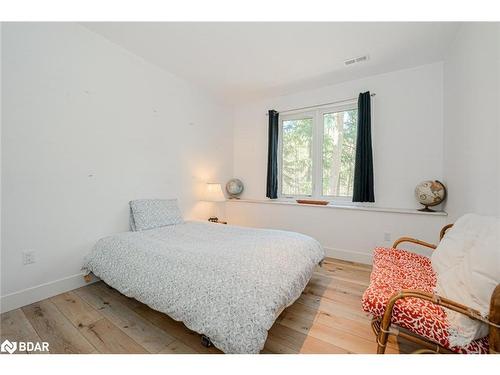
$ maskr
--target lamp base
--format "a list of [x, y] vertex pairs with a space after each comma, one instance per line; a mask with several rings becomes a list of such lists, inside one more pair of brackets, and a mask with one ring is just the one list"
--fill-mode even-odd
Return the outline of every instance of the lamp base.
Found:
[[218, 217], [211, 217], [207, 220], [210, 222], [218, 223], [217, 222], [219, 221]]

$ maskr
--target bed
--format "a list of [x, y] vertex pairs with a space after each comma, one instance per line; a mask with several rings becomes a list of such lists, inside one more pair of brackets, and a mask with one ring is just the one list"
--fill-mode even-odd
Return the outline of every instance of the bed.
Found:
[[319, 243], [312, 238], [298, 233], [276, 230], [258, 229], [194, 221], [181, 222], [145, 230], [120, 233], [99, 240], [92, 251], [85, 259], [84, 273], [92, 273], [123, 294], [144, 303], [176, 320], [181, 321], [190, 329], [208, 337], [215, 346], [226, 353], [259, 353], [263, 348], [267, 337], [267, 333], [282, 310], [293, 303], [300, 295], [310, 279], [315, 268], [324, 257], [324, 251]]

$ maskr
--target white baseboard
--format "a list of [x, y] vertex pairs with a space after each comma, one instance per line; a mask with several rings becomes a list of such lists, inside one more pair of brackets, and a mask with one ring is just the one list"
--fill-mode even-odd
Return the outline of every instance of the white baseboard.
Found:
[[372, 265], [372, 254], [361, 252], [350, 250], [325, 247], [324, 248], [327, 257], [335, 258], [337, 259]]
[[[89, 284], [84, 281], [82, 272], [74, 275], [39, 285], [15, 292], [0, 297], [0, 311], [1, 313], [13, 310], [30, 304], [80, 287]], [[100, 280], [92, 275], [92, 283]]]

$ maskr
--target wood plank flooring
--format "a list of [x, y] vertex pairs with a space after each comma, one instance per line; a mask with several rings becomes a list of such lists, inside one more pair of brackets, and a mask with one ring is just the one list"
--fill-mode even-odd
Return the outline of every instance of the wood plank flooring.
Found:
[[[6, 313], [1, 315], [1, 341], [8, 339], [12, 341], [49, 341], [51, 353], [149, 353], [172, 354], [221, 353], [217, 348], [204, 348], [200, 343], [200, 335], [188, 329], [181, 323], [133, 299], [126, 297], [102, 282], [98, 282]], [[271, 329], [263, 353], [376, 353], [375, 338], [370, 326], [370, 318], [362, 311], [360, 301], [363, 292], [367, 287], [371, 270], [369, 266], [328, 258], [315, 272], [310, 282], [298, 300], [280, 315]], [[407, 353], [416, 349], [412, 344], [391, 340], [387, 349], [388, 353]]]

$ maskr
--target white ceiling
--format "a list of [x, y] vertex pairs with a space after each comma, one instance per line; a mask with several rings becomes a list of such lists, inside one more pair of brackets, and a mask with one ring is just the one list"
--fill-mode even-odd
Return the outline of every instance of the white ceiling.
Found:
[[[236, 102], [260, 96], [279, 95], [305, 89], [323, 86], [366, 76], [424, 64], [442, 60], [449, 44], [456, 33], [459, 23], [408, 23], [208, 23], [83, 23], [84, 26], [164, 69], [224, 99]], [[369, 61], [348, 67], [344, 67], [343, 60], [365, 54], [369, 54]]]

